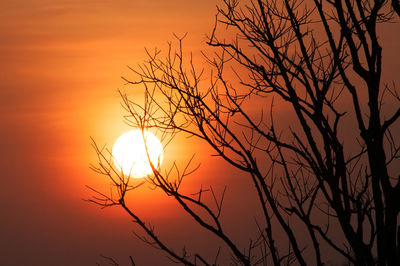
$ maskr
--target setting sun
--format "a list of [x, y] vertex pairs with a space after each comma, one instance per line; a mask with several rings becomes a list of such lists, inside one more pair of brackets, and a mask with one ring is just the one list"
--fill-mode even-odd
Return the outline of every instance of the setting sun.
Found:
[[[146, 149], [147, 146], [148, 153], [151, 161], [154, 166], [158, 168], [161, 164], [163, 159], [163, 148], [158, 138], [150, 132], [144, 130], [144, 137], [141, 130], [133, 130], [125, 133], [120, 136], [115, 143], [112, 150], [112, 154], [114, 158], [114, 163], [118, 169], [126, 175], [136, 178], [140, 178], [152, 174], [153, 172], [148, 160]], [[144, 138], [146, 140], [146, 146], [145, 144]]]

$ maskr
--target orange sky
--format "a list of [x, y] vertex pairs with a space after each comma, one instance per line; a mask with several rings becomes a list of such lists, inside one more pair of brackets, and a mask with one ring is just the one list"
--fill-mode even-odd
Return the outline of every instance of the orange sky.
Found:
[[[94, 265], [96, 261], [101, 261], [100, 254], [127, 259], [129, 254], [138, 256], [139, 264], [142, 244], [133, 237], [130, 221], [117, 210], [102, 210], [81, 200], [91, 196], [85, 185], [108, 184], [89, 170], [89, 163], [94, 162], [94, 153], [90, 147], [89, 137], [93, 136], [101, 143], [112, 143], [119, 134], [128, 129], [122, 122], [122, 109], [117, 91], [123, 84], [120, 76], [127, 71], [127, 64], [135, 65], [145, 58], [144, 47], [164, 46], [172, 37], [172, 32], [180, 33], [191, 32], [193, 47], [200, 44], [208, 27], [215, 3], [209, 2], [200, 3], [183, 1], [132, 1], [9, 1], [1, 2], [0, 17], [0, 97], [1, 191], [0, 195], [3, 218], [0, 222], [2, 265], [32, 265], [36, 264], [69, 265]], [[155, 201], [143, 197], [144, 207]]]
[[[180, 34], [189, 33], [185, 43], [186, 49], [197, 51], [205, 45], [205, 36], [213, 27], [216, 1], [191, 1], [177, 0], [171, 1], [119, 0], [115, 1], [77, 0], [52, 1], [48, 0], [2, 0], [0, 11], [0, 114], [1, 179], [0, 194], [2, 218], [0, 222], [0, 251], [3, 265], [93, 265], [102, 261], [100, 254], [114, 257], [122, 263], [127, 261], [132, 254], [139, 266], [152, 260], [168, 262], [165, 257], [136, 239], [132, 233], [135, 228], [119, 209], [109, 209], [103, 210], [82, 200], [92, 195], [85, 185], [107, 188], [108, 182], [89, 170], [89, 164], [97, 162], [88, 137], [93, 136], [100, 144], [112, 144], [119, 135], [129, 129], [123, 122], [118, 89], [125, 89], [120, 75], [129, 75], [128, 65], [135, 66], [146, 58], [144, 48], [165, 48], [175, 33]], [[178, 238], [201, 237], [192, 234], [189, 226], [182, 226], [184, 220], [176, 209], [159, 194], [148, 189], [135, 196], [141, 203], [138, 210], [160, 227], [160, 231], [172, 242], [174, 228], [184, 228]], [[220, 166], [212, 162], [198, 173], [209, 176]], [[179, 154], [189, 152], [179, 147], [174, 147]], [[142, 92], [129, 93], [134, 97], [141, 97]], [[163, 228], [162, 224], [167, 223], [171, 226]], [[207, 156], [199, 155], [198, 161]]]
[[[127, 262], [129, 254], [134, 257], [138, 265], [150, 265], [159, 261], [168, 262], [158, 251], [148, 248], [131, 233], [135, 228], [129, 221], [128, 217], [116, 208], [103, 210], [82, 200], [92, 195], [85, 185], [107, 188], [108, 183], [89, 169], [89, 163], [95, 163], [95, 155], [90, 145], [90, 135], [101, 144], [112, 144], [119, 135], [129, 129], [123, 122], [118, 89], [125, 89], [120, 75], [130, 75], [126, 65], [135, 66], [146, 58], [144, 47], [151, 49], [155, 47], [164, 48], [173, 37], [172, 33], [182, 34], [189, 33], [185, 43], [186, 49], [198, 53], [199, 49], [205, 48], [205, 35], [209, 33], [214, 23], [216, 1], [158, 0], [149, 1], [141, 0], [2, 0], [0, 7], [0, 178], [0, 205], [2, 216], [0, 220], [0, 262], [5, 265], [93, 265], [97, 262], [104, 263], [99, 254], [114, 257], [122, 263]], [[207, 238], [194, 234], [181, 212], [158, 193], [147, 189], [130, 198], [140, 202], [137, 210], [158, 226], [162, 235], [171, 242], [182, 239], [195, 239], [199, 248], [205, 248]], [[230, 188], [233, 196], [238, 187], [246, 185], [233, 172], [226, 174], [222, 180], [219, 169], [225, 167], [217, 161], [210, 161], [208, 154], [200, 153], [196, 162], [203, 162], [203, 167], [196, 176], [205, 178], [192, 181], [195, 185], [213, 183], [221, 188], [228, 179], [236, 185]], [[392, 78], [400, 66], [398, 61], [390, 61], [390, 55], [399, 50], [398, 25], [384, 31], [388, 48], [385, 74]], [[182, 145], [174, 146], [178, 158], [203, 150], [198, 144], [193, 152]], [[247, 224], [246, 220], [234, 222], [228, 230], [236, 230]], [[228, 205], [227, 215], [241, 211], [236, 205], [235, 210]], [[142, 92], [130, 92], [131, 97], [140, 99]], [[246, 206], [249, 200], [245, 197], [235, 200]], [[175, 235], [177, 228], [182, 232]]]

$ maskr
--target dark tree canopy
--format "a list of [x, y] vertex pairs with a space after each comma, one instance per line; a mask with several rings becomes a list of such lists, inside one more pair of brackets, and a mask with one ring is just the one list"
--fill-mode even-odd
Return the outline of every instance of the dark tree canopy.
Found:
[[[338, 261], [356, 265], [400, 265], [400, 230], [398, 216], [400, 209], [399, 148], [398, 137], [392, 131], [400, 115], [400, 97], [393, 82], [382, 80], [382, 55], [384, 48], [378, 31], [387, 23], [398, 23], [399, 1], [361, 0], [297, 0], [245, 1], [225, 0], [222, 7], [218, 7], [215, 27], [209, 36], [208, 45], [214, 48], [215, 54], [205, 56], [213, 70], [209, 76], [203, 70], [196, 67], [183, 51], [181, 38], [176, 52], [172, 46], [164, 58], [159, 52], [148, 53], [149, 60], [133, 71], [136, 79], [125, 79], [128, 84], [145, 88], [145, 103], [140, 105], [121, 93], [128, 115], [127, 119], [132, 126], [145, 130], [150, 129], [160, 131], [166, 144], [178, 133], [198, 138], [211, 147], [218, 156], [243, 173], [254, 186], [259, 205], [253, 207], [261, 212], [263, 219], [257, 222], [259, 237], [247, 245], [235, 242], [226, 231], [221, 219], [223, 197], [217, 197], [213, 190], [203, 193], [212, 193], [216, 206], [211, 206], [201, 198], [202, 190], [196, 195], [184, 194], [181, 188], [182, 180], [192, 173], [192, 166], [181, 169], [174, 165], [169, 170], [152, 163], [153, 174], [144, 181], [167, 193], [205, 231], [217, 237], [232, 255], [232, 263], [240, 265], [298, 265], [326, 265], [326, 253], [336, 253]], [[120, 205], [145, 232], [144, 241], [164, 251], [175, 261], [188, 265], [228, 264], [205, 256], [200, 251], [176, 252], [161, 240], [152, 227], [138, 216], [125, 200], [126, 193], [134, 193], [135, 186], [130, 179], [117, 171], [105, 151], [95, 146], [100, 162], [94, 169], [109, 178], [117, 194], [109, 195], [98, 192], [93, 201], [103, 206]], [[280, 104], [287, 106], [296, 123], [288, 126], [275, 116], [274, 107]], [[287, 244], [282, 246], [278, 240], [284, 238]], [[294, 230], [293, 223], [302, 231]]]

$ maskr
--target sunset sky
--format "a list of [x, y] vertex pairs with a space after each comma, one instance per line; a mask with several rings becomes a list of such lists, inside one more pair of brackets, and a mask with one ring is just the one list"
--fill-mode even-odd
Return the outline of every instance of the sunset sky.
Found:
[[[92, 196], [86, 185], [106, 190], [110, 183], [89, 169], [89, 165], [97, 161], [91, 145], [90, 136], [100, 144], [112, 145], [118, 136], [130, 129], [123, 121], [124, 112], [118, 90], [126, 91], [132, 99], [142, 100], [143, 91], [133, 91], [126, 87], [120, 76], [130, 76], [129, 66], [135, 67], [146, 58], [145, 48], [152, 50], [156, 47], [165, 50], [174, 33], [180, 36], [189, 33], [184, 43], [186, 50], [194, 52], [195, 59], [201, 64], [200, 49], [206, 49], [206, 36], [213, 28], [217, 1], [157, 0], [150, 1], [142, 0], [1, 0], [0, 9], [0, 187], [0, 265], [91, 265], [108, 263], [100, 255], [112, 257], [122, 264], [128, 263], [130, 254], [138, 265], [152, 265], [170, 263], [163, 254], [150, 248], [136, 238], [133, 232], [142, 233], [119, 208], [102, 209], [83, 200]], [[232, 217], [251, 203], [244, 193], [241, 199], [234, 199], [235, 191], [243, 190], [250, 194], [254, 193], [251, 184], [247, 183], [233, 170], [221, 171], [227, 165], [210, 156], [208, 150], [195, 141], [189, 145], [183, 141], [171, 146], [172, 152], [164, 157], [176, 160], [186, 159], [196, 152], [196, 162], [203, 165], [188, 184], [188, 190], [193, 192], [202, 184], [207, 185], [211, 183], [221, 190], [229, 182], [227, 217]], [[160, 234], [172, 244], [185, 243], [204, 250], [214, 248], [207, 245], [208, 237], [194, 232], [196, 228], [172, 202], [166, 201], [165, 195], [144, 187], [131, 200], [141, 214], [155, 225]], [[382, 37], [386, 41], [384, 79], [396, 79], [399, 85], [399, 61], [391, 60], [391, 55], [400, 53], [399, 23], [384, 30]], [[253, 217], [234, 221], [227, 230], [238, 231], [236, 238], [245, 237], [246, 231], [242, 230]], [[229, 199], [239, 205], [229, 209]]]
[[[0, 161], [1, 177], [0, 195], [2, 216], [0, 220], [0, 256], [2, 265], [93, 265], [97, 262], [105, 264], [100, 255], [110, 256], [124, 264], [131, 254], [139, 266], [154, 259], [153, 253], [165, 261], [165, 256], [149, 248], [135, 237], [132, 232], [136, 229], [119, 209], [102, 209], [83, 200], [92, 196], [86, 185], [107, 189], [109, 182], [89, 170], [89, 163], [96, 163], [95, 153], [91, 147], [90, 136], [100, 144], [112, 145], [118, 136], [130, 128], [123, 121], [123, 111], [118, 89], [125, 89], [121, 75], [129, 75], [128, 65], [135, 66], [146, 59], [145, 49], [166, 48], [174, 33], [181, 35], [188, 33], [185, 44], [188, 50], [198, 51], [205, 46], [205, 36], [213, 27], [216, 1], [186, 1], [182, 0], [164, 1], [126, 0], [108, 1], [64, 0], [60, 1], [44, 0], [1, 0], [0, 9], [0, 139], [1, 157]], [[164, 198], [160, 199], [157, 193], [150, 190], [141, 196], [140, 208], [157, 226], [168, 222], [170, 226], [164, 228], [166, 237], [174, 239], [173, 231], [182, 223], [172, 208], [168, 209]], [[126, 91], [133, 96], [142, 97], [143, 91]], [[190, 151], [189, 156], [196, 151]]]

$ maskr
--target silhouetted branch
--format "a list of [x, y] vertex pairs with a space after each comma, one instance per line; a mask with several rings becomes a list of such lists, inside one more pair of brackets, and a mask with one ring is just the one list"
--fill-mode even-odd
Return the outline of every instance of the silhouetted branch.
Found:
[[[198, 139], [213, 150], [213, 154], [247, 176], [255, 191], [254, 196], [259, 205], [252, 207], [262, 214], [262, 221], [254, 221], [259, 235], [242, 244], [225, 232], [222, 211], [227, 187], [219, 194], [210, 186], [185, 195], [181, 189], [184, 179], [199, 168], [192, 166], [193, 156], [183, 168], [174, 162], [168, 169], [148, 160], [154, 173], [146, 178], [146, 183], [159, 190], [175, 201], [199, 227], [223, 243], [222, 248], [232, 254], [232, 263], [244, 265], [268, 264], [281, 265], [325, 265], [330, 251], [339, 258], [355, 265], [396, 265], [400, 263], [398, 218], [400, 197], [400, 178], [390, 174], [400, 157], [400, 148], [391, 130], [400, 117], [400, 107], [383, 122], [386, 112], [383, 103], [388, 101], [385, 90], [398, 101], [397, 91], [382, 87], [382, 49], [377, 24], [391, 22], [395, 12], [399, 15], [399, 2], [353, 0], [273, 1], [251, 0], [245, 5], [235, 0], [223, 0], [223, 7], [218, 7], [214, 25], [207, 43], [218, 51], [212, 56], [202, 53], [212, 69], [208, 77], [204, 68], [196, 69], [191, 55], [186, 55], [183, 49], [183, 39], [176, 36], [178, 47], [175, 51], [171, 43], [164, 58], [159, 50], [147, 51], [148, 60], [132, 70], [134, 79], [122, 78], [131, 86], [138, 86], [145, 91], [143, 104], [130, 100], [126, 94], [120, 92], [127, 115], [126, 120], [130, 126], [144, 130], [151, 129], [160, 133], [164, 145], [171, 143], [178, 132]], [[93, 143], [100, 163], [93, 170], [109, 178], [111, 185], [117, 193], [109, 194], [92, 189], [96, 195], [91, 201], [104, 207], [120, 205], [146, 233], [146, 237], [138, 236], [145, 243], [165, 251], [173, 261], [191, 265], [202, 264], [209, 265], [208, 258], [196, 251], [191, 257], [185, 247], [180, 255], [175, 252], [157, 236], [153, 227], [140, 219], [125, 201], [126, 193], [139, 187], [129, 183], [129, 178], [115, 170], [108, 150]], [[288, 106], [288, 113], [294, 122], [286, 125], [281, 114], [276, 119], [275, 106]], [[220, 252], [218, 248], [215, 265]]]

